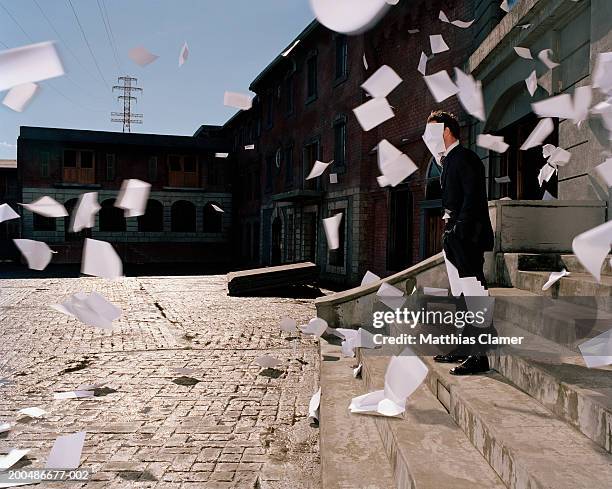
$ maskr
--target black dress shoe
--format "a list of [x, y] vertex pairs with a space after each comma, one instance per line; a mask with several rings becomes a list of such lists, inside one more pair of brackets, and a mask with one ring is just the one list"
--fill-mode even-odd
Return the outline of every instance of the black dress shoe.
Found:
[[463, 355], [459, 355], [452, 353], [448, 353], [450, 354], [441, 355], [437, 355], [433, 357], [434, 361], [440, 363], [460, 363], [465, 361], [468, 357]]
[[465, 361], [456, 367], [452, 368], [449, 372], [453, 375], [471, 375], [484, 373], [490, 370], [489, 364], [487, 356], [469, 356]]

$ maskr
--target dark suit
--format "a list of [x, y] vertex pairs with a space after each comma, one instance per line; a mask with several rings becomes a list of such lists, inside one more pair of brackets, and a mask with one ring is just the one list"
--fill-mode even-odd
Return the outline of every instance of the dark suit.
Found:
[[484, 252], [493, 249], [493, 232], [489, 216], [484, 165], [476, 153], [458, 144], [443, 160], [441, 177], [442, 199], [443, 208], [450, 214], [450, 219], [446, 223], [443, 238], [443, 247], [447, 257], [458, 270], [460, 277], [476, 276], [486, 288], [483, 270], [484, 260]]

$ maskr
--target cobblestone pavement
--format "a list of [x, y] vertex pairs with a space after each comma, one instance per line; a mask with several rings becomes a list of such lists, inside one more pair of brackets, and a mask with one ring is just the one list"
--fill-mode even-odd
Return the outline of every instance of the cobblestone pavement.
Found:
[[[0, 364], [9, 361], [11, 383], [0, 387], [0, 421], [19, 421], [7, 437], [0, 435], [0, 454], [11, 447], [33, 449], [21, 464], [31, 468], [42, 468], [56, 436], [87, 430], [81, 465], [95, 472], [88, 483], [46, 483], [37, 487], [102, 488], [316, 488], [319, 484], [318, 429], [308, 424], [308, 401], [318, 386], [319, 360], [317, 342], [310, 337], [293, 337], [277, 329], [280, 318], [289, 317], [303, 323], [316, 314], [313, 299], [227, 297], [225, 276], [128, 278], [112, 282], [94, 278], [33, 279], [5, 280], [0, 283]], [[47, 307], [63, 300], [74, 292], [97, 290], [124, 311], [112, 331], [94, 329]], [[85, 383], [104, 383], [93, 399], [53, 400], [53, 392], [72, 390]], [[261, 370], [253, 361], [267, 352], [284, 362], [276, 369]], [[42, 407], [50, 414], [39, 420], [16, 416], [19, 409], [34, 406]]]

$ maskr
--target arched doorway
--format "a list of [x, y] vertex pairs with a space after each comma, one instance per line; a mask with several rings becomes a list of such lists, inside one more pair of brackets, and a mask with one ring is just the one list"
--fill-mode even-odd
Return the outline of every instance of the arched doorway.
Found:
[[171, 228], [172, 232], [196, 232], [196, 206], [191, 202], [183, 200], [179, 200], [174, 203], [171, 208]]
[[271, 255], [272, 265], [277, 265], [281, 263], [281, 249], [282, 231], [282, 222], [279, 216], [273, 219], [272, 228], [272, 238]]
[[147, 203], [145, 214], [138, 217], [138, 230], [141, 232], [159, 232], [163, 231], [164, 212], [163, 205], [160, 201], [149, 199]]
[[124, 216], [124, 210], [114, 206], [115, 199], [107, 199], [101, 203], [101, 208], [99, 214], [99, 229], [103, 232], [126, 232], [126, 220]]

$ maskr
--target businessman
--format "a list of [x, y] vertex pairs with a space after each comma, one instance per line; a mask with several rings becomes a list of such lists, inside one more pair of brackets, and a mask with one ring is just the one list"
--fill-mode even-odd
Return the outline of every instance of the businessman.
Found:
[[[443, 248], [447, 258], [457, 269], [460, 277], [476, 277], [486, 289], [486, 283], [483, 270], [485, 252], [493, 249], [493, 233], [488, 211], [488, 205], [484, 167], [479, 157], [472, 151], [462, 146], [459, 141], [460, 129], [459, 123], [453, 114], [442, 111], [435, 111], [430, 114], [427, 122], [445, 124], [442, 136], [445, 150], [437, 156], [442, 168], [441, 174], [442, 202], [445, 215], [445, 224], [443, 238]], [[449, 371], [455, 375], [466, 375], [482, 373], [489, 370], [489, 364], [484, 348], [475, 348], [468, 350], [457, 350], [448, 354], [434, 356], [436, 362], [461, 363]], [[465, 336], [475, 336], [483, 331], [468, 324], [461, 333]]]

